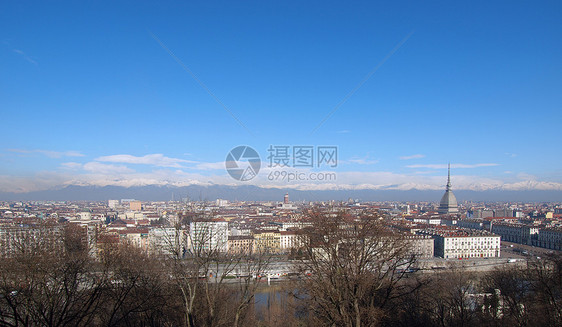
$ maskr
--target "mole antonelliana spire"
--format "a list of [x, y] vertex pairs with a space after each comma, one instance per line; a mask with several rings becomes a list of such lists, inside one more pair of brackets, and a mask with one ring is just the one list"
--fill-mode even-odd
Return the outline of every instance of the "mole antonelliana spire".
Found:
[[445, 193], [441, 199], [440, 204], [438, 211], [439, 214], [454, 214], [458, 213], [458, 209], [457, 202], [456, 198], [451, 189], [450, 166], [450, 162], [448, 165], [448, 178], [446, 186], [446, 189]]

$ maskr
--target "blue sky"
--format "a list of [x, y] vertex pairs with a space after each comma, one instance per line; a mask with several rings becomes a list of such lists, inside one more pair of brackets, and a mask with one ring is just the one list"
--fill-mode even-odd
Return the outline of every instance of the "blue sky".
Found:
[[269, 183], [264, 174], [250, 182], [258, 185], [315, 189], [346, 187], [440, 189], [445, 183], [447, 161], [453, 166], [453, 187], [468, 189], [562, 189], [560, 120], [562, 115], [562, 2], [477, 1], [462, 3], [440, 2], [344, 3], [328, 1], [248, 2], [34, 2], [3, 1], [0, 5], [0, 103], [3, 127], [0, 131], [0, 189], [24, 191], [70, 184], [127, 185], [159, 183], [238, 183], [227, 176], [223, 162], [229, 150], [242, 144], [254, 147], [265, 161], [269, 145], [338, 145], [337, 183]]

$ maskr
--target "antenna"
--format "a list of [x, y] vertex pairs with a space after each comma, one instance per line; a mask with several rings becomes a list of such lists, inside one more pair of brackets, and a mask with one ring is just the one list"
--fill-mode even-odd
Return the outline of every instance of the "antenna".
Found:
[[448, 164], [448, 178], [446, 188], [447, 192], [451, 187], [450, 176], [450, 161]]

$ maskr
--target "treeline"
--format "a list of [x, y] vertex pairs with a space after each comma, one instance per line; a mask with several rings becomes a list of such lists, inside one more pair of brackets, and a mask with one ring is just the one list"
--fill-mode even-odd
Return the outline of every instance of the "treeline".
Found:
[[0, 326], [353, 326], [562, 326], [562, 258], [554, 255], [528, 263], [526, 267], [511, 267], [478, 274], [452, 269], [434, 273], [411, 272], [417, 263], [407, 239], [387, 228], [383, 218], [368, 213], [359, 218], [341, 213], [312, 212], [308, 218], [312, 226], [303, 230], [297, 276], [278, 287], [263, 300], [264, 276], [272, 259], [267, 253], [227, 254], [212, 248], [213, 230], [198, 233], [201, 239], [190, 241], [198, 246], [190, 253], [162, 256], [152, 256], [128, 244], [111, 245], [100, 249], [94, 256], [83, 244], [75, 227], [68, 225], [63, 234], [62, 246], [55, 251], [38, 238], [21, 235], [15, 251], [0, 262]]
[[[81, 227], [71, 224], [66, 225], [60, 239], [39, 237], [52, 231], [52, 222], [43, 226], [34, 226], [32, 232], [20, 232], [12, 238], [10, 255], [0, 260], [0, 326], [254, 326], [253, 299], [261, 279], [254, 277], [263, 275], [270, 258], [269, 254], [230, 255], [208, 245], [214, 238], [212, 229], [199, 232], [198, 248], [186, 255], [176, 240], [183, 231], [180, 227], [162, 246], [167, 247], [165, 255], [152, 255], [130, 244], [103, 242], [94, 254], [87, 248]], [[56, 247], [45, 245], [46, 240], [57, 243]]]
[[[506, 266], [487, 273], [472, 273], [466, 270], [450, 268], [436, 273], [415, 272], [416, 259], [409, 247], [408, 240], [389, 230], [385, 221], [376, 215], [365, 214], [359, 219], [342, 214], [311, 213], [310, 218], [314, 226], [305, 232], [310, 240], [305, 249], [309, 257], [301, 265], [304, 278], [298, 280], [286, 293], [297, 301], [289, 301], [290, 305], [281, 304], [282, 308], [291, 308], [291, 312], [285, 312], [284, 317], [296, 317], [292, 325], [321, 326], [553, 326], [562, 326], [562, 257], [558, 254], [553, 254], [541, 260], [529, 261], [526, 266]], [[277, 326], [283, 326], [285, 321], [281, 321]]]

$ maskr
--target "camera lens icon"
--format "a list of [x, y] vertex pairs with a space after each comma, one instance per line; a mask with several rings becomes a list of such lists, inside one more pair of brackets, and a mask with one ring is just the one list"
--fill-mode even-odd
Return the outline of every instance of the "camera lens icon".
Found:
[[237, 146], [230, 151], [226, 157], [225, 164], [226, 169], [230, 176], [236, 180], [241, 181], [248, 181], [254, 178], [259, 172], [261, 165], [261, 160], [258, 153], [252, 148], [248, 146]]

